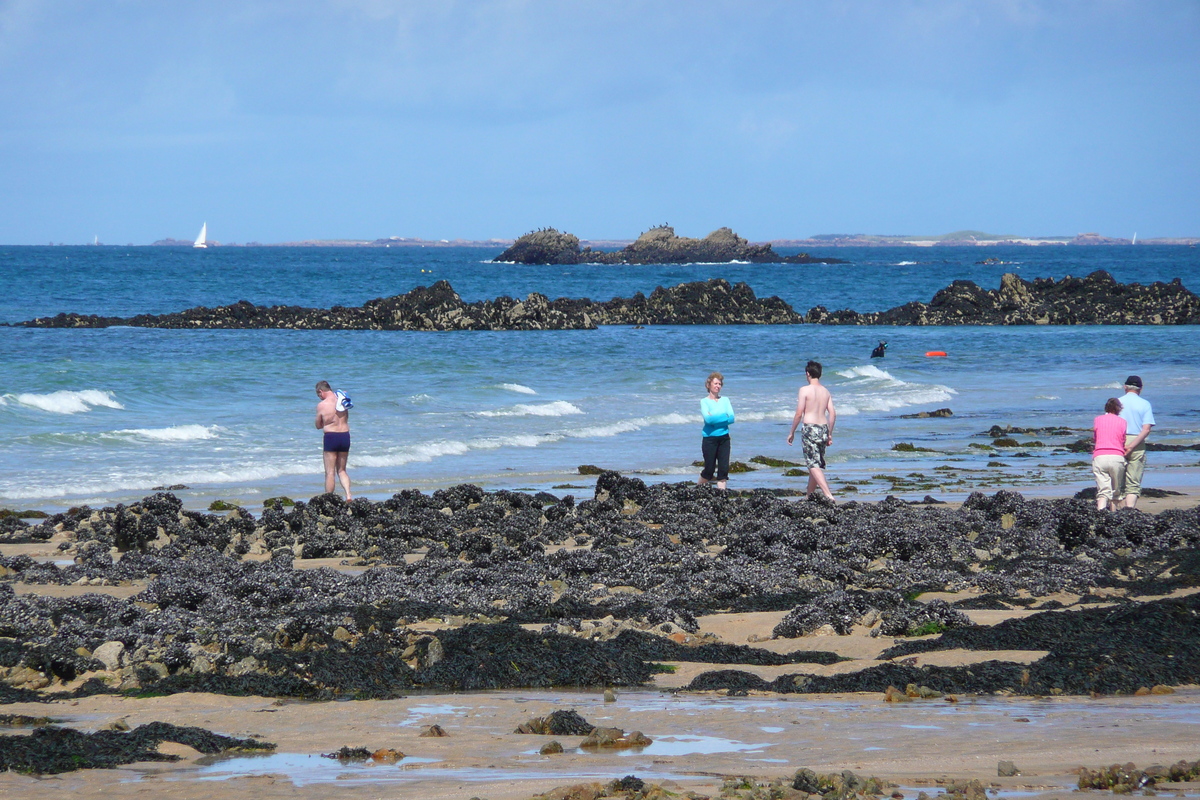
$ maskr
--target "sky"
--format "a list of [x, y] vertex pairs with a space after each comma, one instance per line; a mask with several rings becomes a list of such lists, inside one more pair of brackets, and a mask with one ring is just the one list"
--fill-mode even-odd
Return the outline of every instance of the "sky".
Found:
[[165, 237], [194, 238], [206, 220], [210, 238], [230, 242], [406, 236], [433, 239], [511, 238], [548, 225], [589, 238], [628, 238], [663, 222], [692, 237], [726, 225], [755, 242], [827, 233], [936, 234], [965, 229], [1020, 235], [1200, 236], [1200, 1], [1196, 0], [779, 0], [476, 0], [244, 0], [177, 3], [154, 0], [0, 0], [0, 244], [147, 243]]

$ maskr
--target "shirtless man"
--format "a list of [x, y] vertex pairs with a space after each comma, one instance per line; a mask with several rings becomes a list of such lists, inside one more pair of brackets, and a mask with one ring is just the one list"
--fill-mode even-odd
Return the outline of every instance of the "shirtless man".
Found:
[[832, 436], [836, 418], [836, 414], [830, 392], [821, 384], [822, 366], [819, 362], [809, 361], [806, 367], [807, 386], [800, 387], [795, 415], [787, 439], [789, 446], [793, 444], [796, 428], [803, 422], [801, 439], [806, 465], [809, 471], [809, 478], [806, 491], [810, 494], [818, 488], [829, 498], [833, 497], [823, 472], [825, 465], [825, 448], [832, 443]]
[[325, 493], [335, 492], [335, 477], [339, 479], [344, 490], [346, 502], [351, 500], [350, 483], [346, 467], [350, 445], [350, 436], [348, 418], [348, 410], [337, 410], [337, 396], [327, 381], [321, 380], [316, 385], [316, 393], [320, 400], [316, 408], [315, 428], [324, 430], [323, 457], [325, 480]]

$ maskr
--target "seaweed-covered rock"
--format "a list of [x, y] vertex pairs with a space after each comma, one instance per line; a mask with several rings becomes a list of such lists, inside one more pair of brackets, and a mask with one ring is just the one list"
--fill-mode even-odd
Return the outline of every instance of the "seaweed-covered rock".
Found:
[[164, 741], [179, 742], [207, 755], [232, 751], [273, 750], [276, 745], [254, 739], [243, 739], [220, 735], [198, 727], [178, 726], [161, 722], [152, 722], [126, 732], [107, 730], [86, 733], [70, 728], [48, 727], [35, 728], [28, 736], [0, 735], [0, 771], [9, 770], [34, 774], [53, 774], [89, 768], [110, 768], [141, 761], [178, 761], [180, 756], [159, 753], [155, 748]]

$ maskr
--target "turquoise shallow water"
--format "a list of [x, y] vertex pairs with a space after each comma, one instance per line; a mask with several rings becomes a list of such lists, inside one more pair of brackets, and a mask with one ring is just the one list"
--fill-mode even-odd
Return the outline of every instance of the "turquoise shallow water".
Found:
[[[698, 404], [707, 372], [721, 369], [738, 419], [733, 430], [734, 458], [799, 456], [784, 443], [805, 360], [821, 359], [840, 414], [829, 470], [845, 494], [957, 497], [1001, 474], [1025, 481], [1030, 488], [1091, 483], [1078, 455], [1026, 447], [1022, 459], [969, 447], [992, 424], [1086, 428], [1126, 373], [1142, 374], [1158, 420], [1157, 441], [1200, 441], [1200, 371], [1191, 327], [851, 328], [808, 326], [662, 327], [587, 331], [458, 333], [102, 330], [31, 330], [0, 327], [0, 357], [9, 378], [0, 400], [0, 503], [44, 507], [129, 501], [160, 485], [186, 484], [185, 501], [196, 507], [221, 498], [306, 497], [321, 490], [319, 434], [312, 426], [314, 381], [325, 378], [353, 395], [351, 473], [360, 494], [380, 498], [408, 485], [426, 489], [467, 480], [493, 488], [535, 488], [586, 495], [588, 481], [571, 474], [584, 462], [639, 473], [648, 480], [688, 480], [699, 452]], [[235, 248], [202, 251], [168, 248], [0, 248], [0, 277], [20, 290], [0, 297], [0, 321], [68, 311], [128, 315], [245, 300], [319, 306], [354, 304], [445, 278], [468, 300], [530, 292], [601, 299], [712, 276], [747, 281], [760, 295], [777, 294], [801, 310], [818, 304], [869, 310], [929, 297], [953, 279], [968, 278], [993, 288], [1005, 270], [1030, 278], [1108, 270], [1123, 281], [1182, 280], [1193, 291], [1200, 283], [1197, 251], [1187, 248], [953, 248], [838, 251], [853, 264], [826, 269], [744, 264], [647, 267], [524, 267], [488, 263], [496, 251], [472, 248], [400, 249]], [[1148, 485], [1187, 485], [1200, 453], [1153, 454]], [[803, 481], [766, 470], [734, 478], [736, 486], [797, 486]], [[951, 419], [903, 420], [900, 414], [952, 407]], [[869, 352], [881, 337], [891, 342], [886, 359], [871, 361]], [[902, 441], [939, 452], [898, 454], [890, 448]], [[1003, 266], [976, 265], [985, 255], [1019, 263]], [[932, 348], [951, 353], [945, 360], [923, 357]]]

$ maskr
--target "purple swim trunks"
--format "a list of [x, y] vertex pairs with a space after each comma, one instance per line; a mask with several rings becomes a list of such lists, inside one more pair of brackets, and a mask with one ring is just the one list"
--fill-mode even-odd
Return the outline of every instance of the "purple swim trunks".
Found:
[[324, 432], [323, 452], [348, 452], [350, 449], [350, 432]]

